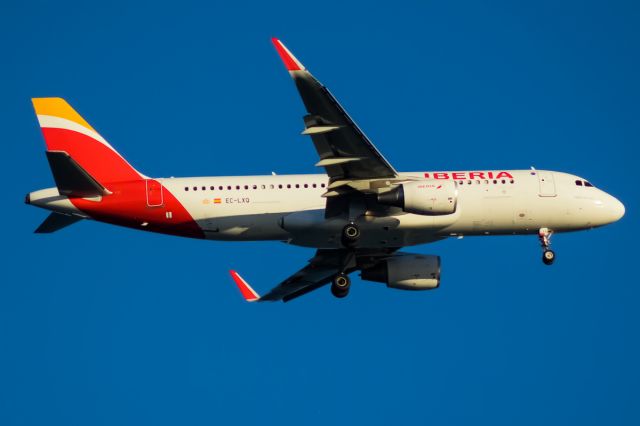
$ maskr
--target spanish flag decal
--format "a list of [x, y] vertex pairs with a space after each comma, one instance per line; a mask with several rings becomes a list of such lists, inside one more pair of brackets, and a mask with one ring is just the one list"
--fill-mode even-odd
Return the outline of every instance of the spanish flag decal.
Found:
[[214, 204], [220, 204], [221, 202], [221, 198], [216, 198], [212, 201], [214, 201]]

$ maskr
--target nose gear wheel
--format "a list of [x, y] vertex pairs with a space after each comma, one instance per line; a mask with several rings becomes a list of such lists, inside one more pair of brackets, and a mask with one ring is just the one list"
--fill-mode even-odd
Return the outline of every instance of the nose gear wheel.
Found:
[[553, 235], [553, 231], [547, 228], [541, 228], [538, 233], [539, 238], [541, 246], [543, 250], [542, 260], [545, 265], [551, 265], [555, 260], [556, 255], [554, 251], [549, 248], [551, 244], [551, 236]]

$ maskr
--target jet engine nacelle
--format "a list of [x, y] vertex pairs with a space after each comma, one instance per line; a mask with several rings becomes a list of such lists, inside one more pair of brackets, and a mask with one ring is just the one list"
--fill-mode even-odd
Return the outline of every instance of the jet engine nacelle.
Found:
[[389, 191], [378, 195], [378, 202], [381, 204], [399, 207], [405, 212], [423, 215], [445, 215], [455, 213], [457, 205], [457, 187], [455, 181], [447, 180], [421, 180], [404, 183]]
[[387, 287], [405, 290], [428, 290], [438, 288], [440, 283], [440, 257], [433, 255], [425, 255], [406, 253], [397, 253], [391, 257], [381, 261], [361, 271], [361, 278], [365, 280], [386, 283]]

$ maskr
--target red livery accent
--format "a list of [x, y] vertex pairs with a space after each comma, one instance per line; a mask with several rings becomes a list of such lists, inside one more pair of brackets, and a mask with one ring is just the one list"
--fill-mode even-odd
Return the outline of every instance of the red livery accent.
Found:
[[506, 172], [503, 171], [503, 172], [498, 173], [498, 176], [497, 174], [496, 179], [503, 178], [507, 178], [512, 179], [513, 177], [510, 173]]
[[277, 38], [272, 38], [272, 43], [273, 43], [287, 70], [291, 71], [295, 71], [302, 70], [300, 66], [283, 45]]
[[[488, 172], [437, 172], [433, 173], [425, 172], [424, 177], [428, 179], [448, 180], [449, 179], [460, 180], [471, 179], [494, 179], [493, 172]], [[513, 179], [513, 176], [508, 172], [504, 171], [500, 171], [495, 177], [497, 179], [502, 178], [506, 178]], [[487, 177], [485, 178], [485, 173]]]
[[137, 180], [143, 181], [141, 175], [125, 160], [115, 151], [101, 142], [81, 133], [72, 130], [57, 128], [41, 128], [48, 150], [53, 151], [65, 151], [99, 182], [110, 190], [108, 183]]
[[[172, 193], [165, 187], [162, 191], [162, 205], [149, 206], [147, 181], [143, 180], [120, 182], [109, 184], [109, 190], [113, 193], [102, 197], [100, 201], [93, 201], [81, 198], [69, 198], [74, 206], [96, 220], [132, 228], [167, 234], [201, 239], [205, 238], [204, 233], [190, 214]], [[159, 182], [153, 180], [152, 188], [162, 188]], [[153, 200], [157, 202], [160, 198], [154, 195]], [[168, 211], [172, 215], [167, 215]]]
[[248, 301], [251, 302], [256, 301], [260, 299], [260, 297], [242, 277], [234, 270], [229, 270], [230, 274], [241, 292], [242, 296]]

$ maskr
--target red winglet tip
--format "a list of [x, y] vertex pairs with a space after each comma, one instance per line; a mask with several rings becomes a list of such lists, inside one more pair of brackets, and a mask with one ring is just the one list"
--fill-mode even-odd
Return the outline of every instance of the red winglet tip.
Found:
[[305, 70], [304, 66], [300, 63], [278, 38], [273, 37], [272, 42], [274, 45], [285, 66], [288, 71], [294, 71]]
[[242, 277], [234, 270], [229, 270], [230, 274], [232, 278], [238, 287], [242, 295], [246, 301], [250, 302], [254, 302], [260, 299], [260, 297]]

